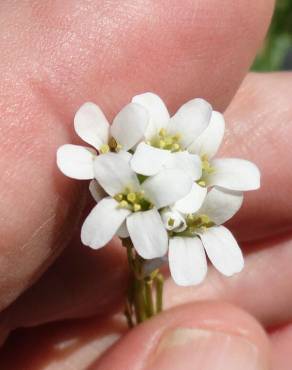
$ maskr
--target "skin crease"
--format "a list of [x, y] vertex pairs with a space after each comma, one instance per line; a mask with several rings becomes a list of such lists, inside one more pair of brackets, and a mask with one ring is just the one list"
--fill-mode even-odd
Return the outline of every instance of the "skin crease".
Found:
[[[140, 1], [123, 1], [113, 7], [113, 1], [88, 1], [82, 5], [77, 1], [39, 3], [35, 1], [11, 2], [3, 1], [0, 6], [2, 36], [0, 43], [3, 54], [1, 67], [0, 102], [1, 115], [0, 158], [1, 179], [0, 186], [0, 230], [2, 238], [0, 245], [0, 303], [3, 310], [42, 273], [61, 251], [72, 235], [67, 232], [76, 227], [84, 201], [82, 196], [87, 186], [65, 178], [55, 168], [55, 149], [64, 142], [77, 142], [72, 129], [72, 118], [77, 107], [86, 100], [98, 102], [110, 118], [137, 92], [152, 90], [162, 95], [173, 112], [183, 101], [198, 95], [210, 100], [216, 109], [225, 109], [247, 69], [263, 36], [271, 14], [272, 2], [260, 1], [221, 2], [185, 1], [183, 10], [178, 1], [174, 1], [171, 9], [165, 6], [166, 2]], [[286, 76], [273, 75], [265, 78], [256, 76], [249, 77], [226, 113], [229, 131], [222, 155], [229, 154], [254, 160], [264, 173], [262, 191], [248, 194], [242, 213], [231, 225], [241, 240], [248, 241], [247, 249], [254, 249], [247, 261], [248, 273], [225, 282], [212, 271], [201, 298], [194, 292], [188, 300], [206, 298], [229, 300], [247, 309], [268, 326], [290, 321], [289, 261], [290, 245], [289, 235], [282, 239], [273, 237], [289, 230], [289, 191], [289, 174], [286, 170], [290, 149], [287, 128], [291, 115], [288, 102], [291, 88]], [[72, 252], [66, 251], [36, 285], [2, 314], [3, 333], [11, 327], [36, 324], [60, 318], [85, 316], [117, 309], [121, 291], [114, 297], [105, 298], [105, 292], [113, 286], [117, 278], [123, 289], [125, 281], [123, 257], [114, 245], [109, 253], [105, 250], [96, 253], [79, 251], [80, 246], [77, 240]], [[106, 301], [90, 300], [91, 289], [85, 290], [81, 303], [74, 289], [78, 281], [73, 279], [81, 268], [82, 287], [95, 276], [94, 259], [101, 268], [96, 278], [103, 283], [100, 289], [97, 284], [92, 288]], [[116, 277], [106, 278], [106, 265], [110, 269], [111, 260], [118, 269]], [[268, 242], [254, 244], [255, 235], [249, 226], [252, 218], [257, 238], [269, 238]], [[119, 335], [124, 329], [109, 322], [107, 331]], [[277, 292], [277, 304], [269, 295], [271, 283]], [[256, 128], [249, 140], [242, 143], [240, 138], [250, 134], [248, 127]], [[185, 292], [181, 291], [177, 304], [185, 302]], [[167, 283], [168, 297], [172, 298], [171, 283]], [[53, 293], [52, 299], [45, 294], [44, 287]], [[64, 291], [58, 286], [66, 280], [67, 284]], [[280, 344], [282, 331], [278, 330], [277, 340]], [[263, 207], [269, 198], [269, 212]], [[173, 315], [174, 321], [181, 313], [180, 309]], [[95, 357], [101, 352], [92, 346]], [[282, 357], [281, 367], [274, 370], [285, 370]], [[54, 292], [59, 294], [55, 307]], [[258, 277], [254, 277], [255, 271], [254, 265], [258, 268]], [[86, 265], [92, 262], [89, 275]], [[267, 122], [264, 128], [256, 123]], [[276, 186], [283, 192], [272, 191]], [[259, 348], [264, 354], [265, 350], [259, 343]], [[278, 136], [274, 138], [275, 124]], [[208, 283], [214, 291], [208, 292]], [[257, 328], [254, 335], [261, 335]], [[270, 163], [280, 166], [271, 168]], [[279, 268], [273, 267], [276, 260]], [[81, 254], [83, 263], [79, 264]], [[99, 319], [92, 324], [98, 325]]]

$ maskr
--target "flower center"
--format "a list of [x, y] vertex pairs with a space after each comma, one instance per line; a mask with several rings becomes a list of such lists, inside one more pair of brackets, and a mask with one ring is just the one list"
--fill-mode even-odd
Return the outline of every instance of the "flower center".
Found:
[[137, 192], [132, 191], [130, 188], [126, 188], [125, 191], [117, 194], [113, 197], [118, 203], [118, 207], [120, 208], [127, 209], [133, 212], [145, 211], [149, 210], [153, 208], [153, 204], [146, 198], [145, 199], [145, 195], [143, 191]]
[[203, 214], [198, 215], [190, 214], [186, 217], [186, 229], [181, 232], [175, 232], [176, 235], [183, 236], [191, 237], [197, 235], [197, 233], [206, 231], [209, 228], [215, 225], [215, 224], [207, 215]]
[[192, 232], [199, 231], [203, 231], [215, 225], [213, 221], [210, 219], [208, 215], [203, 214], [197, 215], [189, 214], [186, 219], [187, 225], [188, 230]]
[[203, 187], [205, 187], [207, 183], [206, 180], [208, 175], [213, 173], [215, 171], [214, 167], [212, 167], [210, 163], [207, 155], [203, 155], [201, 156], [202, 170], [202, 174], [201, 178], [197, 181], [197, 184]]
[[162, 210], [161, 214], [162, 220], [166, 229], [167, 230], [171, 232], [178, 232], [182, 231], [186, 229], [186, 222], [183, 216], [178, 212], [165, 208], [167, 209]]
[[122, 146], [119, 144], [117, 142], [113, 137], [111, 137], [108, 142], [108, 144], [103, 144], [100, 148], [100, 150], [99, 150], [101, 154], [105, 154], [109, 152], [117, 152], [121, 150]]
[[177, 152], [183, 150], [180, 143], [181, 135], [179, 134], [172, 135], [167, 133], [166, 129], [162, 128], [158, 133], [156, 136], [155, 136], [149, 141], [146, 143], [154, 147], [161, 149], [169, 150], [172, 152]]

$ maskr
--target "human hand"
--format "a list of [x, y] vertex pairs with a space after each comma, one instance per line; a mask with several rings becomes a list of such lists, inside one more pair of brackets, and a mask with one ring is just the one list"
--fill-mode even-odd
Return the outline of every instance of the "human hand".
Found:
[[[166, 2], [142, 1], [138, 2], [76, 1], [40, 4], [31, 1], [1, 4], [3, 37], [1, 41], [3, 53], [1, 92], [2, 136], [0, 165], [2, 170], [0, 215], [2, 220], [0, 303], [3, 310], [1, 319], [3, 336], [14, 327], [38, 325], [50, 321], [98, 315], [96, 319], [55, 325], [53, 338], [47, 334], [51, 327], [23, 334], [30, 348], [21, 356], [9, 358], [9, 349], [15, 351], [15, 345], [2, 350], [3, 368], [41, 369], [50, 366], [84, 368], [98, 358], [102, 344], [109, 343], [113, 335], [123, 335], [125, 329], [121, 323], [111, 319], [112, 313], [120, 310], [127, 276], [122, 251], [114, 245], [97, 252], [90, 251], [80, 245], [78, 226], [73, 236], [72, 229], [80, 217], [81, 199], [87, 186], [64, 178], [55, 167], [55, 151], [60, 144], [71, 142], [72, 118], [75, 110], [86, 100], [96, 101], [111, 116], [136, 93], [151, 90], [162, 96], [173, 110], [184, 101], [195, 96], [205, 97], [220, 111], [228, 105], [247, 69], [265, 32], [272, 9], [272, 1], [241, 1], [239, 5], [227, 0], [224, 9], [218, 1], [186, 1], [183, 8], [176, 0], [170, 8]], [[134, 330], [109, 351], [96, 368], [140, 368], [155, 344], [155, 339], [172, 328], [203, 328], [247, 338], [253, 344], [259, 359], [258, 369], [268, 368], [267, 336], [252, 318], [238, 309], [218, 302], [198, 303], [199, 300], [225, 300], [243, 308], [268, 328], [281, 326], [289, 322], [292, 301], [289, 295], [289, 240], [278, 236], [288, 231], [291, 223], [289, 197], [290, 175], [288, 171], [289, 141], [289, 75], [249, 76], [226, 113], [227, 125], [230, 132], [224, 147], [225, 152], [255, 161], [263, 172], [263, 186], [261, 190], [247, 196], [243, 209], [231, 226], [248, 251], [245, 271], [228, 281], [211, 271], [203, 286], [191, 288], [176, 288], [170, 280], [165, 291], [167, 307], [176, 307]], [[203, 346], [196, 344], [188, 355], [170, 348], [176, 359], [168, 357], [176, 368], [188, 367], [209, 368], [196, 360]], [[270, 335], [276, 348], [274, 359], [285, 365], [290, 327], [286, 326]], [[223, 337], [219, 336], [203, 358], [217, 362], [215, 349], [222, 355]], [[229, 347], [224, 359], [226, 370], [230, 356], [236, 349]], [[70, 241], [69, 246], [49, 269], [42, 274]], [[65, 339], [69, 340], [69, 348], [59, 343]], [[253, 369], [248, 361], [240, 367]], [[37, 283], [23, 294], [26, 289], [38, 279]], [[186, 333], [179, 331], [179, 341]], [[22, 293], [17, 302], [10, 303]], [[181, 362], [180, 353], [187, 364]], [[276, 362], [275, 368], [279, 370], [280, 364]]]

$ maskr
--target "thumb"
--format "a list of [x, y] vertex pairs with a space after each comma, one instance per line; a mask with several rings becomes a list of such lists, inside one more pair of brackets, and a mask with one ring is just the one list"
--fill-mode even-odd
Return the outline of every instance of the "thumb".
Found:
[[137, 327], [128, 334], [101, 359], [92, 369], [97, 370], [101, 369], [106, 370], [128, 369], [135, 370], [148, 370], [152, 369], [159, 370], [221, 370], [265, 370], [269, 369], [269, 343], [265, 333], [256, 320], [243, 311], [229, 304], [201, 302], [178, 307], [161, 314], [154, 319]]

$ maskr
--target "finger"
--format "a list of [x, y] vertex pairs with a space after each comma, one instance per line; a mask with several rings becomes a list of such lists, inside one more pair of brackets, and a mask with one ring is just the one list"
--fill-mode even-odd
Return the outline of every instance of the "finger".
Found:
[[[122, 287], [125, 282], [125, 274], [126, 268], [119, 250], [115, 250], [115, 257], [113, 263], [115, 274], [108, 273], [101, 267], [110, 265], [110, 260], [103, 266], [104, 256], [112, 253], [107, 249], [98, 253], [85, 252], [79, 244], [71, 255], [71, 248], [50, 272], [23, 297], [1, 316], [2, 332], [15, 327], [65, 318], [89, 314], [89, 312], [103, 312], [107, 307], [99, 302], [107, 302], [108, 306], [120, 299], [124, 291]], [[245, 271], [231, 279], [222, 278], [217, 272], [210, 272], [207, 281], [199, 287], [187, 288], [176, 288], [173, 284], [169, 294], [171, 305], [199, 299], [227, 299], [240, 305], [248, 310], [266, 325], [279, 324], [291, 319], [292, 303], [288, 282], [292, 279], [290, 265], [290, 240], [281, 238], [256, 244], [262, 246], [247, 257]], [[236, 141], [241, 140], [235, 126], [237, 122], [247, 122], [249, 129], [256, 126], [258, 130], [261, 122], [272, 129], [276, 121], [277, 127], [273, 129], [284, 137], [278, 139], [282, 144], [271, 152], [268, 147], [269, 140], [264, 130], [259, 130], [263, 135], [255, 135], [267, 146], [266, 152], [274, 157], [270, 162], [284, 159], [284, 145], [288, 154], [290, 150], [284, 133], [290, 128], [291, 114], [287, 100], [289, 96], [287, 88], [290, 75], [277, 75], [253, 75], [246, 80], [227, 113]], [[285, 211], [290, 208], [288, 186], [279, 175], [278, 180], [286, 194], [286, 201], [282, 200], [280, 192], [276, 190], [279, 200], [272, 195], [268, 182], [273, 180], [273, 176], [269, 173], [275, 169], [267, 167], [259, 152], [250, 145], [249, 151], [256, 162], [259, 154], [260, 167], [263, 171], [264, 184], [262, 190], [247, 195], [243, 208], [231, 226], [241, 239], [245, 239], [242, 233], [246, 233], [255, 238], [259, 229], [267, 233], [276, 233], [280, 231], [274, 225], [285, 223], [290, 215]], [[266, 113], [272, 110], [269, 96], [274, 96], [274, 100], [281, 103], [275, 113]], [[252, 110], [246, 109], [247, 104], [241, 104], [252, 95]], [[234, 147], [234, 141], [226, 140], [226, 152]], [[262, 206], [268, 204], [275, 212], [275, 216]], [[276, 116], [280, 114], [284, 129], [279, 126]], [[283, 171], [283, 175], [289, 185], [289, 171]], [[246, 249], [254, 248], [254, 244], [250, 244]], [[76, 290], [77, 282], [82, 294]], [[262, 217], [255, 217], [254, 214], [260, 215], [262, 211]], [[238, 128], [246, 128], [243, 123]], [[111, 287], [121, 287], [120, 291]], [[237, 144], [237, 148], [246, 148]], [[77, 265], [76, 261], [85, 261]], [[112, 294], [105, 294], [109, 290]], [[239, 155], [248, 155], [243, 152]], [[69, 283], [64, 285], [63, 280]], [[36, 303], [38, 308], [35, 313]], [[277, 294], [278, 300], [274, 299]], [[27, 312], [26, 316], [21, 314]], [[246, 119], [241, 119], [241, 115]]]
[[290, 231], [292, 226], [292, 199], [291, 195], [292, 177], [290, 169], [290, 164], [292, 153], [290, 139], [292, 135], [292, 111], [290, 101], [290, 97], [292, 93], [292, 73], [275, 73], [273, 74], [252, 74], [247, 77], [226, 112], [227, 128], [227, 135], [222, 155], [226, 154], [249, 159], [253, 161], [259, 166], [262, 176], [262, 185], [260, 190], [246, 194], [242, 209], [230, 224], [236, 231], [238, 237], [242, 240], [251, 240], [263, 238]]
[[183, 304], [188, 302], [209, 299], [222, 300], [231, 302], [245, 309], [258, 319], [265, 327], [273, 327], [281, 325], [292, 320], [292, 307], [291, 284], [292, 275], [291, 266], [292, 252], [290, 239], [278, 238], [276, 240], [263, 243], [259, 243], [250, 247], [251, 252], [246, 256], [244, 269], [241, 273], [228, 278], [222, 276], [213, 268], [209, 268], [207, 278], [204, 283], [198, 286], [186, 287], [179, 287], [170, 279], [167, 280], [165, 288], [165, 304], [167, 308]]
[[52, 324], [18, 331], [14, 333], [0, 350], [0, 368], [4, 370], [12, 369], [15, 370], [22, 370], [26, 369], [33, 370], [86, 370], [107, 349], [125, 332], [126, 328], [124, 321], [118, 318], [107, 318], [99, 319], [93, 318], [85, 320], [72, 320], [65, 322]]
[[104, 369], [102, 370], [121, 368], [127, 370], [145, 369], [170, 370], [183, 369], [187, 370], [223, 368], [227, 370], [236, 369], [265, 370], [269, 368], [269, 346], [267, 338], [263, 330], [254, 319], [242, 311], [234, 307], [220, 303], [211, 303], [203, 302], [179, 307], [166, 312], [145, 323], [133, 329], [98, 361], [92, 369]]
[[171, 8], [167, 1], [140, 1], [135, 3], [128, 1], [88, 1], [85, 5], [79, 1], [38, 2], [26, 0], [0, 4], [2, 19], [0, 29], [2, 36], [0, 46], [2, 51], [1, 76], [0, 170], [2, 174], [0, 188], [1, 239], [0, 280], [0, 308], [4, 308], [35, 280], [62, 248], [79, 213], [81, 186], [73, 181], [67, 180], [56, 170], [55, 155], [57, 147], [61, 144], [72, 140], [72, 119], [75, 111], [84, 101], [92, 100], [100, 104], [110, 118], [134, 94], [142, 91], [153, 90], [162, 95], [172, 109], [187, 99], [196, 96], [207, 97], [218, 109], [226, 106], [250, 64], [263, 37], [271, 16], [273, 0], [244, 1], [236, 2], [229, 0], [222, 1], [208, 0], [187, 0], [182, 6], [181, 1], [173, 1]]
[[[292, 278], [291, 262], [292, 256], [291, 240], [287, 238], [278, 238], [272, 241], [261, 242], [248, 248], [250, 252], [245, 256], [245, 266], [242, 272], [232, 277], [223, 277], [213, 267], [209, 265], [207, 279], [200, 286], [182, 287], [176, 285], [171, 278], [166, 279], [164, 297], [166, 309], [187, 303], [205, 300], [222, 300], [230, 302], [243, 308], [258, 319], [264, 326], [271, 327], [282, 325], [292, 319], [292, 302], [290, 282]], [[126, 279], [125, 275], [126, 267], [125, 262], [119, 266], [122, 256], [118, 255], [116, 257], [118, 272], [106, 289], [100, 289], [98, 273], [94, 267], [96, 259], [87, 265], [87, 259], [82, 260], [82, 254], [76, 254], [75, 260], [65, 259], [68, 270], [61, 272], [64, 268], [63, 263], [53, 272], [48, 271], [38, 283], [0, 315], [0, 332], [5, 333], [17, 327], [35, 325], [54, 320], [60, 320], [75, 317], [82, 317], [97, 313], [102, 314], [108, 310], [120, 309], [123, 305]], [[82, 278], [80, 282], [80, 289], [75, 289], [74, 275]], [[108, 270], [106, 252], [99, 263], [106, 265], [104, 271]], [[64, 285], [64, 281], [68, 281], [68, 285]], [[58, 284], [60, 288], [56, 291]], [[49, 296], [47, 292], [51, 292]]]
[[292, 332], [292, 325], [287, 324], [287, 325], [276, 330], [270, 335], [272, 346], [272, 370], [290, 370], [291, 366], [291, 354]]
[[93, 251], [78, 244], [72, 245], [64, 251], [60, 257], [42, 277], [29, 289], [24, 293], [8, 308], [0, 314], [0, 339], [3, 343], [10, 331], [19, 327], [30, 327], [39, 325], [49, 322], [67, 319], [94, 316], [102, 316], [120, 310], [127, 292], [128, 272], [125, 253], [120, 243], [117, 241], [106, 248], [97, 251]]

